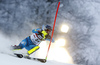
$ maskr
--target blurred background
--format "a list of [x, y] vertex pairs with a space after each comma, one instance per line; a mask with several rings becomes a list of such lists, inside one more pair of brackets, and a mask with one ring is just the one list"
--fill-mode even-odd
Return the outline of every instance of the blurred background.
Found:
[[[89, 65], [100, 65], [100, 43], [99, 45], [100, 33], [99, 29], [100, 27], [100, 5], [100, 0], [4, 0], [0, 0], [0, 52], [5, 52], [10, 53], [10, 51], [8, 50], [11, 45], [15, 45], [20, 43], [20, 41], [32, 34], [32, 30], [37, 28], [41, 28], [43, 26], [41, 25], [46, 25], [48, 24], [52, 26], [53, 27], [54, 20], [58, 3], [60, 1], [60, 6], [56, 22], [54, 34], [53, 38], [55, 39], [55, 43], [52, 43], [48, 57], [48, 59], [66, 63], [78, 64]], [[36, 57], [46, 58], [45, 57], [47, 52], [47, 48], [49, 44], [49, 42], [47, 41], [43, 41], [40, 45], [40, 49], [35, 53], [34, 53]]]

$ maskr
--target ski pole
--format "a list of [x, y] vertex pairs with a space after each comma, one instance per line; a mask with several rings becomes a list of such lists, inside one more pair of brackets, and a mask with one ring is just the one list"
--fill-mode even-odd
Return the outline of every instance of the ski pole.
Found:
[[47, 61], [47, 58], [49, 51], [50, 48], [53, 35], [55, 26], [57, 15], [60, 4], [60, 3], [59, 1], [58, 5], [55, 16], [53, 27], [52, 31], [51, 38], [48, 48], [46, 58], [45, 58]]

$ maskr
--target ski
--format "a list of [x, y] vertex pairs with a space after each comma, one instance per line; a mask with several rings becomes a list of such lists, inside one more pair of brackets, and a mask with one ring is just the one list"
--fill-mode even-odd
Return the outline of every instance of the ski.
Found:
[[21, 54], [13, 54], [15, 55], [19, 58], [25, 58], [26, 59], [39, 61], [43, 63], [47, 62], [46, 61], [46, 59], [37, 58], [33, 58], [28, 56], [24, 56]]
[[34, 58], [33, 59], [41, 62], [44, 63], [46, 62], [46, 59]]

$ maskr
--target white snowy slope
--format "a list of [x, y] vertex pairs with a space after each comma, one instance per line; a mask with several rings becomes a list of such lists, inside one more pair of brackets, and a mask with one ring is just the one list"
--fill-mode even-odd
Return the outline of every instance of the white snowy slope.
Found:
[[16, 57], [11, 56], [6, 54], [1, 54], [0, 52], [0, 65], [74, 65], [72, 64], [67, 64], [54, 61], [49, 60], [51, 61], [48, 60], [46, 63], [37, 62], [39, 61], [30, 60], [22, 58], [21, 59]]
[[0, 34], [0, 65], [35, 65], [33, 64], [38, 65], [74, 65], [72, 64], [63, 63], [52, 60], [47, 60], [47, 62], [46, 63], [42, 63], [34, 60], [31, 60], [23, 58], [18, 58], [10, 55], [8, 54], [12, 54], [12, 52], [13, 51], [9, 50], [10, 45], [11, 45], [13, 44], [10, 44], [14, 42], [10, 42], [13, 40], [6, 37], [2, 34]]

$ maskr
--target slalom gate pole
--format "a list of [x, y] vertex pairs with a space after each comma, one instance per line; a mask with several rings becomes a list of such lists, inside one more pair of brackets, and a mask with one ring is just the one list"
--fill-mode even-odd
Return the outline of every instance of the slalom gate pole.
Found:
[[60, 3], [59, 1], [58, 5], [55, 16], [53, 27], [52, 31], [51, 38], [48, 48], [46, 58], [45, 58], [47, 61], [47, 58], [49, 51], [50, 48], [53, 35], [55, 26], [57, 15], [60, 4]]

